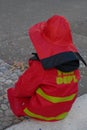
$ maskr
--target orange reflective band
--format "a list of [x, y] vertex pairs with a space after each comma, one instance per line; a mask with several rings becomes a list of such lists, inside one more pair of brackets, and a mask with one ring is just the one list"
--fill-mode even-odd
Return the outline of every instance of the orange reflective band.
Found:
[[48, 95], [40, 88], [38, 88], [36, 92], [38, 94], [42, 97], [48, 101], [49, 101], [53, 103], [58, 103], [62, 102], [60, 103], [70, 101], [74, 99], [76, 95], [76, 93], [69, 96], [63, 97], [56, 97]]
[[65, 112], [57, 116], [53, 117], [47, 117], [33, 113], [30, 111], [28, 110], [30, 109], [25, 108], [24, 111], [27, 115], [31, 117], [36, 118], [43, 120], [50, 121], [55, 120], [59, 120], [64, 119], [67, 115], [69, 113]]

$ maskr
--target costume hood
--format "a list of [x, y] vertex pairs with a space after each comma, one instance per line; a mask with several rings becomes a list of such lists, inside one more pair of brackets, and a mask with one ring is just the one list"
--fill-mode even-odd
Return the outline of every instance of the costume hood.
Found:
[[[29, 35], [32, 42], [35, 48], [37, 53], [40, 60], [40, 61], [45, 69], [47, 69], [55, 67], [60, 68], [64, 66], [68, 63], [69, 63], [69, 67], [71, 65], [72, 70], [73, 70], [79, 67], [79, 59], [83, 61], [85, 65], [87, 65], [83, 59], [78, 52], [78, 51], [73, 42], [71, 33], [70, 26], [68, 22], [63, 16], [55, 15], [54, 15], [46, 21], [42, 21], [42, 22], [36, 24], [29, 29]], [[68, 68], [67, 70], [64, 71], [68, 71]], [[74, 62], [74, 66], [73, 64]], [[71, 64], [72, 63], [72, 66]], [[75, 68], [72, 68], [73, 67]]]

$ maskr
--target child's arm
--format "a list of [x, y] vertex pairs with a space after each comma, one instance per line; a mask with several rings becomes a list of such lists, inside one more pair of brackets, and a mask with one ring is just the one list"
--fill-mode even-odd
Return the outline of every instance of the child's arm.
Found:
[[40, 62], [34, 61], [33, 62], [29, 69], [26, 70], [22, 76], [20, 76], [18, 80], [15, 84], [15, 90], [14, 88], [16, 96], [19, 97], [30, 97], [34, 94], [36, 90], [39, 86], [41, 83], [42, 82], [44, 73], [41, 65]]

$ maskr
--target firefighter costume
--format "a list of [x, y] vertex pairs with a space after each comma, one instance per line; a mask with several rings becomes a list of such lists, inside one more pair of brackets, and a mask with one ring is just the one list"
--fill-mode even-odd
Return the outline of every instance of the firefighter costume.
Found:
[[[41, 22], [37, 24], [36, 24], [29, 29], [29, 35], [32, 42], [36, 50], [37, 54], [29, 60], [29, 68], [20, 76], [18, 80], [15, 84], [14, 87], [8, 89], [8, 97], [11, 109], [16, 116], [27, 116], [46, 121], [54, 121], [63, 119], [66, 117], [72, 106], [72, 105], [76, 98], [78, 93], [78, 83], [80, 79], [80, 76], [78, 68], [79, 68], [79, 59], [81, 59], [81, 57], [72, 41], [72, 37], [69, 24], [67, 20], [63, 17], [62, 16], [54, 15], [46, 21]], [[84, 60], [82, 61], [86, 64]]]

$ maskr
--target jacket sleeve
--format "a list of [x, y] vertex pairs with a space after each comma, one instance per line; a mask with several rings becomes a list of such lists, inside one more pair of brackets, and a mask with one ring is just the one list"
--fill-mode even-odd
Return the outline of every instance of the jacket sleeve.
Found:
[[40, 62], [36, 61], [32, 61], [32, 62], [29, 68], [20, 76], [18, 80], [15, 84], [15, 93], [17, 97], [30, 97], [34, 94], [36, 90], [40, 85], [43, 79], [43, 77], [44, 73], [41, 65]]

